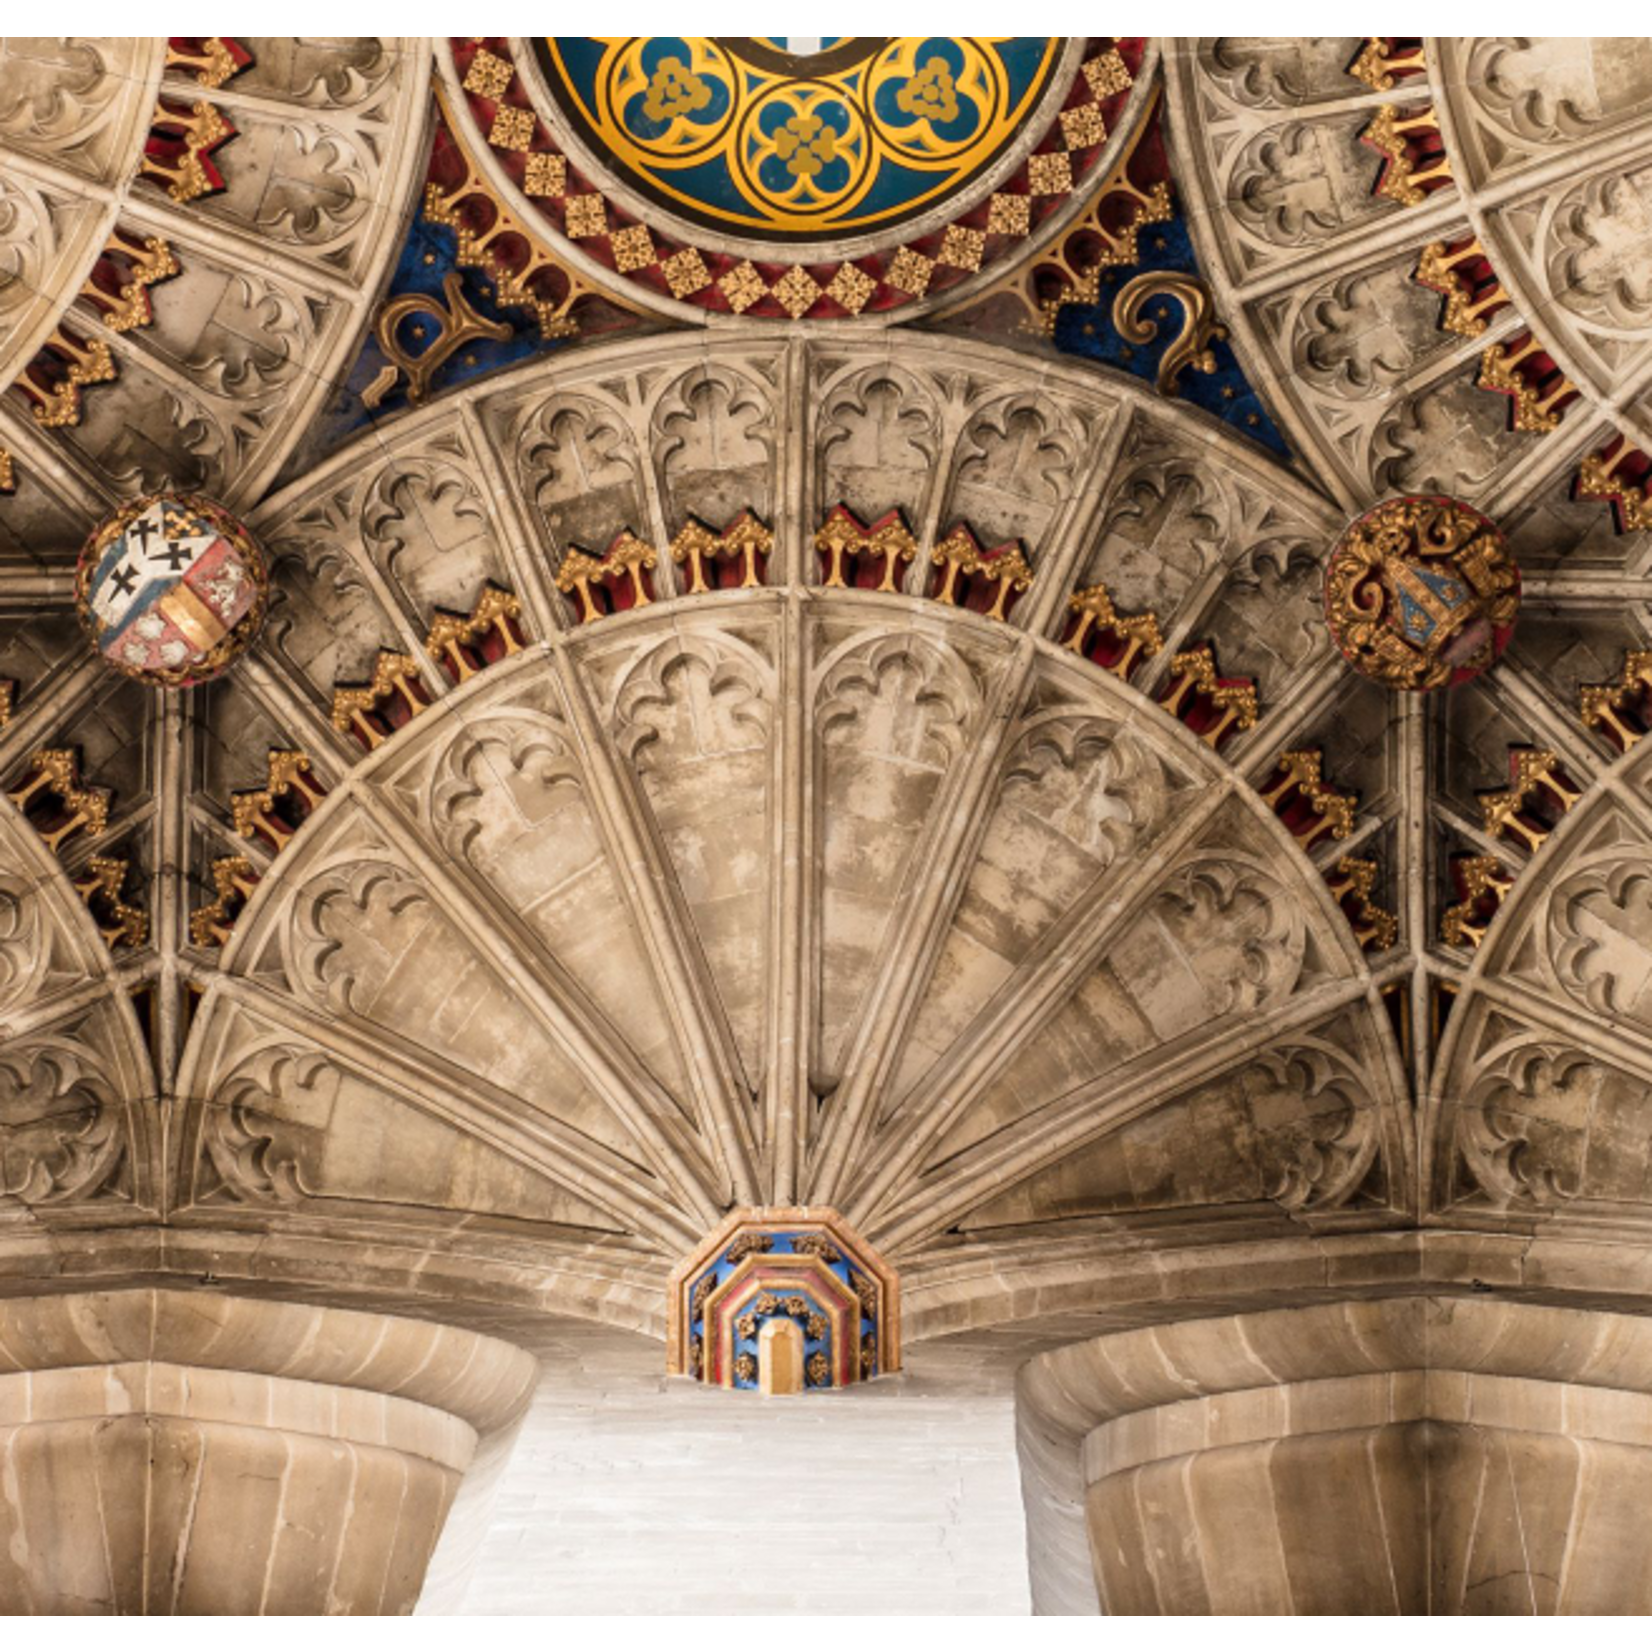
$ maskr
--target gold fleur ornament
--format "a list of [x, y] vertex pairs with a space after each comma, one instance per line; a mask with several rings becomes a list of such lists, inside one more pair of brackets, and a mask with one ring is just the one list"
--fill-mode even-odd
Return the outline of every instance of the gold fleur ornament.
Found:
[[837, 157], [838, 133], [819, 116], [811, 113], [800, 112], [791, 116], [774, 136], [774, 147], [792, 175], [811, 179]]

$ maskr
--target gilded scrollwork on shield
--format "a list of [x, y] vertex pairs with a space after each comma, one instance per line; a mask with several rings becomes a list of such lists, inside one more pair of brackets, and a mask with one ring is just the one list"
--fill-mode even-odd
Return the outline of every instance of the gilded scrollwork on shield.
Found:
[[1390, 687], [1422, 692], [1469, 678], [1487, 669], [1506, 646], [1519, 608], [1519, 575], [1500, 532], [1478, 512], [1454, 500], [1423, 495], [1389, 500], [1352, 523], [1333, 552], [1326, 573], [1326, 616], [1336, 643], [1357, 670]]

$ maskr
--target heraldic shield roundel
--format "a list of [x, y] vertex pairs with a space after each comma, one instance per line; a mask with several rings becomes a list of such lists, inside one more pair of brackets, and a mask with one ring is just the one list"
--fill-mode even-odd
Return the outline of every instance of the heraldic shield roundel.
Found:
[[118, 672], [158, 686], [185, 687], [221, 675], [249, 644], [264, 620], [269, 584], [263, 556], [249, 532], [217, 504], [193, 494], [151, 494], [131, 503], [93, 531], [76, 566], [77, 612], [104, 660]]
[[1337, 646], [1358, 671], [1390, 687], [1420, 692], [1464, 682], [1484, 672], [1503, 652], [1512, 636], [1520, 598], [1520, 576], [1500, 531], [1483, 515], [1458, 501], [1434, 495], [1390, 499], [1354, 521], [1338, 541], [1326, 566], [1325, 614]]

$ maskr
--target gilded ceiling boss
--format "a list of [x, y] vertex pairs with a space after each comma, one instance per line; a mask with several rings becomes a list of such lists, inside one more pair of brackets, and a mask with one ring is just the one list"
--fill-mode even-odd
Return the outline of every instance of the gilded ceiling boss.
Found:
[[1652, 1297], [1652, 872], [1652, 48], [1639, 38], [659, 37], [243, 37], [0, 41], [0, 1610], [40, 1614], [717, 1613], [1612, 1614], [1652, 1612]]
[[1392, 687], [1422, 691], [1465, 681], [1488, 668], [1508, 646], [1519, 605], [1519, 576], [1497, 527], [1469, 506], [1444, 498], [1400, 498], [1383, 503], [1354, 523], [1332, 551], [1326, 574], [1326, 617], [1338, 645], [1355, 668]]

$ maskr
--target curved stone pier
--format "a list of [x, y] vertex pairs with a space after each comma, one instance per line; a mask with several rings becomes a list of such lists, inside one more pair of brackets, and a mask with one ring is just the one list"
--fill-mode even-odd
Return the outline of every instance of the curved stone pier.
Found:
[[1036, 1610], [1120, 1614], [1641, 1614], [1652, 1610], [1652, 1532], [1643, 1515], [1652, 1497], [1652, 1320], [1489, 1299], [1415, 1296], [1238, 1315], [1111, 1334], [1037, 1357], [1019, 1378], [1018, 1412]]
[[382, 1315], [193, 1291], [146, 1289], [0, 1301], [0, 1613], [372, 1614], [410, 1612], [458, 1485], [482, 1439], [510, 1425], [528, 1401], [537, 1372], [533, 1358], [508, 1344], [461, 1329]]

